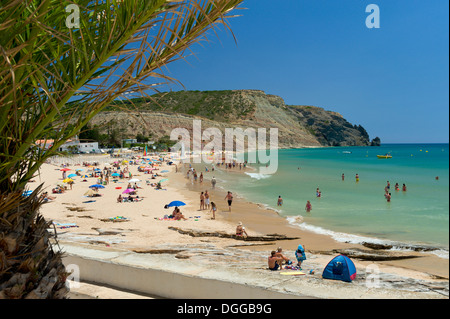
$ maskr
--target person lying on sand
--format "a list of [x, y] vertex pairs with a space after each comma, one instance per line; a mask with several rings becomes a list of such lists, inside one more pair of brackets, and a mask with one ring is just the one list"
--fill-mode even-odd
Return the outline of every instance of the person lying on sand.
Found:
[[49, 192], [44, 192], [41, 196], [44, 201], [45, 202], [52, 201], [50, 200], [54, 200], [57, 198], [53, 196], [49, 196], [48, 193]]

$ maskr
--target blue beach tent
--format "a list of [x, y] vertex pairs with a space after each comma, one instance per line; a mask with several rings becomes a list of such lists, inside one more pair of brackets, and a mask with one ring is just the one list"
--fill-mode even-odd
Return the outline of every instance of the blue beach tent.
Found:
[[328, 263], [323, 272], [322, 277], [326, 279], [340, 280], [343, 281], [350, 282], [355, 279], [356, 275], [356, 268], [354, 264], [351, 259], [344, 255], [339, 255], [335, 257]]

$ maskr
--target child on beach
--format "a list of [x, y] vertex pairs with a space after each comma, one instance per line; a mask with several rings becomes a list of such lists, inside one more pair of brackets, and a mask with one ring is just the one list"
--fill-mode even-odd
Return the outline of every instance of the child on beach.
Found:
[[298, 267], [300, 268], [301, 271], [301, 265], [304, 260], [306, 260], [306, 256], [304, 248], [302, 245], [299, 245], [296, 251], [295, 250], [295, 255], [298, 263]]
[[211, 211], [213, 216], [214, 217], [210, 218], [214, 220], [215, 218], [215, 213], [217, 209], [217, 208], [214, 202], [211, 202], [211, 208], [210, 213]]

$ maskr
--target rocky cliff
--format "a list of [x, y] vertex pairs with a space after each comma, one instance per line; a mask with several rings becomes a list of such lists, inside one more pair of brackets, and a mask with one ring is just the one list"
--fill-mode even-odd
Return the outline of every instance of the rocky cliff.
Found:
[[[268, 94], [259, 90], [231, 90], [227, 91], [185, 91], [156, 94], [148, 98], [139, 98], [128, 101], [116, 102], [112, 104], [104, 111], [92, 119], [91, 126], [96, 126], [105, 133], [110, 127], [118, 128], [122, 133], [122, 138], [135, 138], [138, 133], [156, 140], [165, 136], [170, 136], [171, 131], [176, 128], [185, 128], [192, 132], [193, 120], [198, 119], [202, 120], [202, 129], [210, 128], [217, 128], [224, 132], [225, 128], [267, 128], [278, 128], [279, 148], [291, 148], [329, 146], [357, 146], [370, 145], [369, 136], [362, 126], [353, 125], [344, 119], [340, 114], [311, 106], [287, 106], [281, 97]], [[138, 112], [131, 112], [122, 111], [124, 107]]]

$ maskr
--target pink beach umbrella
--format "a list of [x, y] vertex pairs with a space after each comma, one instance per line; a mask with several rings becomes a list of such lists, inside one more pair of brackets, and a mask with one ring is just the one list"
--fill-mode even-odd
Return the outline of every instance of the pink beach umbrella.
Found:
[[125, 190], [121, 193], [126, 194], [136, 191], [133, 189], [127, 189]]

